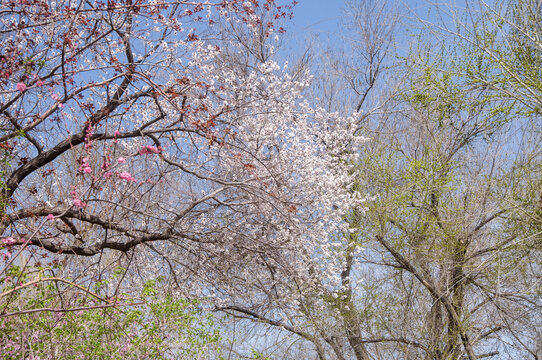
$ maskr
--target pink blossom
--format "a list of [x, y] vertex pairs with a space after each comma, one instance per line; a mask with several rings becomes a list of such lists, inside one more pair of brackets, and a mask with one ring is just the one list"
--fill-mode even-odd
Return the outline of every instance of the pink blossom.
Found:
[[59, 95], [58, 95], [55, 93], [54, 92], [51, 96], [52, 99], [56, 101], [58, 101], [60, 99]]
[[20, 82], [16, 84], [16, 89], [21, 92], [24, 92], [27, 88], [25, 84], [21, 82]]
[[131, 174], [127, 172], [122, 172], [118, 175], [119, 177], [119, 178], [124, 180], [136, 182], [135, 178], [133, 178]]
[[9, 259], [11, 256], [11, 252], [4, 252], [6, 253], [2, 253], [2, 256], [4, 261]]
[[75, 188], [75, 187], [72, 186], [72, 190], [71, 190], [70, 194], [72, 198], [72, 203], [74, 206], [81, 207], [85, 207], [86, 205], [87, 204], [80, 200], [78, 193]]
[[40, 87], [44, 85], [44, 81], [40, 79], [40, 81], [39, 79], [36, 83], [36, 86]]
[[47, 216], [47, 220], [52, 221], [55, 219], [54, 215], [52, 214], [48, 214]]
[[105, 179], [109, 179], [113, 174], [110, 172], [105, 172], [107, 173], [103, 173], [105, 174], [103, 175]]
[[115, 130], [114, 135], [116, 137], [120, 135], [120, 131], [119, 130]]
[[118, 163], [121, 164], [125, 163], [126, 161], [126, 159], [122, 157], [119, 157], [117, 160]]
[[11, 237], [7, 237], [7, 238], [2, 239], [2, 242], [6, 245], [13, 245], [18, 242], [17, 241]]
[[89, 122], [89, 124], [86, 130], [86, 135], [84, 140], [85, 142], [85, 149], [90, 149], [92, 146], [92, 141], [93, 129], [91, 124]]
[[86, 158], [86, 157], [82, 159], [82, 163], [80, 167], [79, 166], [79, 171], [86, 174], [89, 174], [93, 171], [88, 163], [88, 158]]
[[143, 155], [144, 154], [157, 154], [162, 150], [152, 145], [147, 145], [145, 146], [144, 146], [140, 149], [139, 154]]
[[74, 206], [80, 207], [83, 208], [81, 207], [86, 207], [87, 204], [82, 201], [79, 199], [74, 199], [72, 202]]

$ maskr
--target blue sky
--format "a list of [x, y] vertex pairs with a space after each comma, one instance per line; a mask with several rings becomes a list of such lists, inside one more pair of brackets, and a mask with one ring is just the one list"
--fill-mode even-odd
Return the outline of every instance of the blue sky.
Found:
[[[296, 0], [299, 2], [294, 8], [294, 18], [288, 26], [294, 32], [299, 34], [309, 32], [322, 34], [335, 32], [338, 28], [338, 24], [343, 14], [344, 0]], [[421, 16], [427, 15], [427, 10], [435, 4], [428, 0], [389, 0], [389, 4], [407, 8]], [[446, 0], [441, 3], [446, 4], [445, 7], [450, 5], [464, 7], [464, 0]]]
[[[291, 58], [294, 54], [298, 55], [308, 47], [315, 45], [315, 41], [324, 48], [335, 47], [334, 41], [346, 35], [340, 28], [341, 21], [344, 17], [345, 0], [298, 0], [298, 4], [293, 8], [294, 18], [285, 23], [287, 32], [283, 38], [285, 42], [281, 52]], [[461, 9], [465, 9], [465, 0], [445, 0], [436, 5], [432, 0], [388, 0], [388, 4], [394, 7], [406, 16], [405, 20], [412, 25], [402, 26], [395, 35], [400, 37], [405, 36], [402, 40], [396, 38], [398, 46], [404, 46], [406, 51], [411, 40], [408, 29], [415, 33], [421, 29], [422, 25], [419, 20], [424, 19], [434, 23], [451, 20], [448, 16], [450, 10], [462, 13]], [[443, 19], [437, 15], [437, 8], [445, 14]], [[377, 2], [381, 0], [372, 0]]]
[[[345, 6], [343, 0], [298, 0], [299, 2], [294, 8], [294, 18], [286, 23], [287, 32], [285, 36], [286, 42], [285, 52], [296, 52], [305, 47], [305, 42], [316, 34], [322, 43], [333, 41], [336, 37], [331, 35], [340, 33], [340, 26], [341, 20], [344, 16], [343, 10]], [[403, 6], [423, 16], [429, 7], [428, 0], [389, 0], [391, 5]], [[459, 0], [449, 0], [453, 3]]]
[[282, 38], [284, 41], [280, 51], [284, 55], [283, 59], [288, 59], [293, 60], [300, 56], [307, 47], [311, 47], [316, 35], [320, 42], [326, 45], [331, 37], [330, 35], [339, 33], [339, 22], [341, 17], [343, 6], [343, 0], [298, 0], [299, 2], [294, 8], [294, 18], [285, 22], [285, 27], [287, 31]]
[[307, 33], [305, 32], [326, 33], [337, 31], [338, 22], [342, 15], [343, 1], [339, 0], [299, 0], [299, 4], [296, 5], [294, 9], [294, 18], [292, 22], [293, 31]]

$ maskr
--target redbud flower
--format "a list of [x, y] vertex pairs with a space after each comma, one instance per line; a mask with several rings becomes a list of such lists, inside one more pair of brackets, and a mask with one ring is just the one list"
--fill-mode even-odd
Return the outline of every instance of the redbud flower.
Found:
[[16, 84], [16, 89], [21, 92], [24, 92], [27, 88], [25, 84], [21, 82], [20, 82]]
[[47, 220], [52, 221], [55, 219], [54, 215], [52, 214], [48, 214], [47, 216]]

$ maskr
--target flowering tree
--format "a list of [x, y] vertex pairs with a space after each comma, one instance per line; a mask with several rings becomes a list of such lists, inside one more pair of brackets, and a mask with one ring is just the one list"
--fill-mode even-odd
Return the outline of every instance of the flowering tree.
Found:
[[[244, 322], [251, 319], [280, 330], [290, 352], [293, 347], [287, 332], [303, 337], [318, 354], [319, 359], [539, 359], [542, 355], [541, 316], [541, 203], [540, 68], [541, 44], [539, 40], [542, 21], [539, 1], [468, 2], [468, 12], [454, 12], [457, 4], [439, 5], [431, 9], [442, 22], [429, 27], [400, 62], [393, 61], [394, 37], [403, 40], [395, 14], [397, 2], [351, 0], [347, 17], [351, 21], [343, 57], [336, 51], [331, 52], [329, 60], [318, 64], [322, 85], [315, 89], [331, 109], [364, 108], [360, 130], [371, 136], [357, 164], [362, 170], [352, 191], [374, 195], [363, 207], [344, 214], [352, 229], [333, 240], [335, 255], [345, 259], [340, 268], [326, 268], [339, 276], [303, 282], [295, 273], [268, 295], [269, 305], [226, 307], [232, 315]], [[307, 358], [305, 347], [303, 356], [289, 355], [288, 359]], [[284, 294], [299, 292], [295, 299]]]
[[[227, 304], [240, 295], [248, 302], [267, 291], [275, 291], [283, 272], [309, 283], [313, 278], [323, 282], [325, 266], [341, 266], [327, 245], [330, 234], [343, 230], [341, 216], [357, 200], [347, 192], [354, 175], [348, 168], [362, 138], [353, 134], [354, 119], [309, 106], [302, 95], [311, 78], [305, 73], [292, 74], [264, 56], [242, 66], [230, 62], [222, 48], [242, 46], [219, 32], [228, 24], [265, 41], [283, 31], [276, 22], [290, 15], [291, 5], [279, 5], [273, 0], [198, 2], [187, 1], [51, 2], [26, 0], [4, 2], [1, 7], [0, 105], [2, 161], [1, 203], [2, 295], [0, 314], [14, 316], [12, 287], [19, 289], [45, 280], [56, 282], [59, 295], [66, 286], [96, 283], [114, 269], [123, 269], [123, 274], [110, 284], [102, 299], [120, 299], [122, 290], [162, 274], [185, 296], [204, 296]], [[67, 303], [60, 301], [58, 311], [67, 310]], [[272, 54], [272, 49], [262, 41], [259, 45]]]
[[[541, 53], [540, 32], [542, 22], [539, 1], [468, 2], [467, 11], [448, 18], [447, 12], [458, 4], [434, 7], [443, 23], [432, 24], [407, 56], [397, 63], [389, 59], [393, 51], [393, 38], [399, 29], [393, 19], [394, 10], [381, 1], [351, 1], [351, 18], [355, 28], [348, 33], [353, 51], [342, 58], [335, 51], [323, 71], [321, 90], [331, 108], [339, 109], [344, 106], [366, 108], [360, 127], [365, 134], [372, 134], [358, 163], [360, 168], [359, 181], [351, 190], [374, 195], [363, 207], [345, 214], [353, 230], [334, 240], [337, 255], [346, 258], [342, 268], [327, 268], [341, 274], [339, 286], [327, 278], [318, 286], [299, 286], [300, 300], [296, 306], [286, 299], [280, 310], [231, 308], [234, 316], [254, 319], [299, 334], [317, 345], [319, 358], [342, 359], [539, 359], [542, 355], [541, 316], [541, 202], [540, 69], [538, 65]], [[397, 80], [397, 74], [404, 74], [404, 83]], [[290, 283], [299, 284], [293, 275]], [[396, 93], [391, 85], [397, 81]]]

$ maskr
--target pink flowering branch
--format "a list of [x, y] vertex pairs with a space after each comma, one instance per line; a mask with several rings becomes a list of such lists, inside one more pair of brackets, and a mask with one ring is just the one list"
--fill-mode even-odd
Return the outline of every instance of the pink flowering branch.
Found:
[[28, 239], [28, 240], [24, 239], [20, 239], [18, 242], [22, 244], [21, 248], [18, 251], [8, 262], [0, 272], [0, 276], [2, 276], [6, 270], [10, 267], [13, 262], [24, 250], [29, 244], [32, 244], [32, 240], [44, 225], [47, 220], [43, 220], [40, 224], [34, 231]]
[[[36, 232], [28, 240], [22, 239], [13, 239], [17, 242], [11, 246], [23, 245], [18, 254], [22, 251], [25, 246], [30, 245], [37, 246], [54, 253], [60, 253], [87, 256], [93, 256], [100, 253], [106, 249], [111, 249], [126, 252], [141, 244], [175, 238], [184, 238], [197, 242], [202, 241], [186, 232], [181, 232], [177, 231], [173, 228], [169, 228], [162, 232], [153, 232], [146, 229], [129, 228], [102, 218], [98, 216], [79, 211], [73, 208], [59, 207], [55, 208], [43, 207], [35, 207], [33, 208], [20, 210], [11, 214], [4, 220], [0, 222], [4, 226], [12, 222], [23, 219], [38, 216], [46, 216], [52, 214], [60, 218], [71, 218], [91, 224], [98, 225], [104, 229], [113, 230], [125, 235], [128, 239], [109, 239], [89, 246], [74, 246], [61, 244], [47, 239], [35, 239]], [[42, 226], [48, 220], [44, 219]]]

